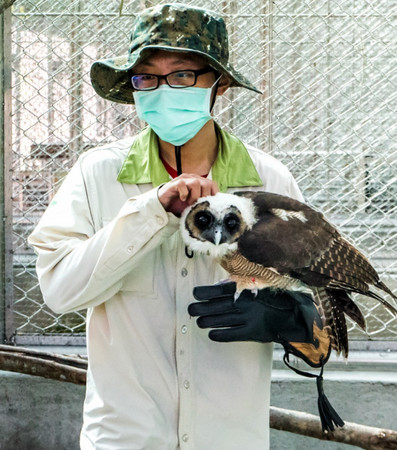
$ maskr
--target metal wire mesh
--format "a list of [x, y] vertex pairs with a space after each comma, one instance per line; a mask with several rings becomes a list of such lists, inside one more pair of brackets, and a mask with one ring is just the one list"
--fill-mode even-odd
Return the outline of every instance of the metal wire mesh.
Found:
[[[392, 290], [397, 291], [397, 139], [395, 115], [397, 75], [397, 4], [384, 0], [373, 2], [365, 0], [277, 0], [240, 0], [220, 2], [195, 0], [185, 2], [221, 12], [227, 21], [232, 52], [232, 63], [265, 93], [262, 97], [238, 88], [231, 90], [215, 105], [218, 122], [248, 143], [258, 146], [286, 163], [297, 179], [309, 203], [321, 209], [370, 258]], [[142, 127], [132, 107], [105, 102], [94, 93], [89, 80], [89, 70], [93, 60], [126, 53], [132, 20], [141, 9], [160, 2], [125, 0], [121, 17], [119, 13], [120, 0], [17, 0], [13, 7], [11, 40], [13, 68], [12, 88], [13, 140], [12, 195], [13, 221], [13, 282], [12, 313], [8, 318], [10, 333], [17, 340], [24, 336], [62, 334], [77, 336], [84, 331], [84, 313], [56, 315], [43, 304], [34, 269], [35, 257], [26, 240], [61, 181], [81, 152], [100, 143], [112, 141], [135, 133]], [[397, 335], [397, 320], [375, 302], [357, 298], [368, 321], [368, 334], [363, 333], [350, 324], [351, 336], [362, 339], [395, 339]]]

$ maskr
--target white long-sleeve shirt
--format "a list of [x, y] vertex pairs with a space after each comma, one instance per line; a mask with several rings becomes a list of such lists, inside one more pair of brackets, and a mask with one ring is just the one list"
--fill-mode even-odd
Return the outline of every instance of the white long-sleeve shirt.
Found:
[[[81, 443], [82, 450], [172, 450], [177, 449], [256, 450], [268, 448], [268, 441], [272, 345], [251, 342], [217, 343], [208, 339], [208, 330], [200, 330], [186, 310], [193, 300], [192, 291], [195, 286], [214, 283], [227, 277], [225, 271], [208, 256], [196, 255], [191, 259], [186, 257], [179, 230], [179, 219], [164, 210], [157, 196], [158, 185], [170, 179], [158, 157], [157, 139], [148, 127], [136, 137], [91, 150], [82, 155], [68, 175], [29, 240], [38, 254], [37, 271], [45, 302], [57, 313], [87, 309], [87, 347], [89, 364]], [[222, 191], [250, 189], [271, 191], [302, 199], [299, 189], [286, 167], [265, 153], [244, 145], [235, 137], [218, 129], [220, 139], [219, 154], [209, 176], [216, 180]]]

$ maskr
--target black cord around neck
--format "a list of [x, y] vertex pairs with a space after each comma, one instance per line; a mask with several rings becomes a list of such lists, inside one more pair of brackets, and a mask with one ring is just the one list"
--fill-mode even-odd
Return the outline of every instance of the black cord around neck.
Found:
[[175, 155], [177, 170], [178, 176], [182, 174], [181, 154], [181, 146], [175, 146]]
[[219, 81], [218, 81], [215, 86], [214, 92], [212, 100], [210, 107], [210, 112], [211, 112], [215, 104], [218, 88]]

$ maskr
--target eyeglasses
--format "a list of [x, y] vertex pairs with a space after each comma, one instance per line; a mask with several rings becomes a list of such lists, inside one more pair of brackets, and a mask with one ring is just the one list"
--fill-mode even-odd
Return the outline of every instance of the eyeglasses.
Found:
[[153, 90], [159, 88], [160, 80], [164, 79], [171, 88], [182, 88], [191, 87], [196, 84], [198, 76], [216, 70], [209, 66], [205, 68], [197, 70], [191, 70], [175, 71], [165, 75], [141, 74], [133, 75], [131, 79], [134, 90], [141, 91]]

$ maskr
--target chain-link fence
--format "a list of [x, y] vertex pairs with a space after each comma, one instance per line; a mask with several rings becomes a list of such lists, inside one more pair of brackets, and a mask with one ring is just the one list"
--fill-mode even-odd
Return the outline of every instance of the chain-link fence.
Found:
[[[228, 24], [233, 64], [264, 92], [262, 96], [240, 89], [231, 89], [216, 105], [217, 120], [224, 127], [244, 140], [272, 154], [287, 164], [297, 179], [308, 202], [320, 208], [372, 261], [387, 284], [397, 292], [397, 136], [395, 119], [397, 100], [397, 3], [386, 0], [269, 0], [199, 1], [185, 2], [221, 12]], [[80, 153], [91, 147], [136, 133], [142, 127], [132, 107], [105, 102], [94, 93], [89, 80], [89, 70], [93, 60], [126, 53], [132, 20], [141, 9], [159, 2], [126, 0], [119, 16], [120, 0], [17, 0], [13, 7], [11, 22], [12, 82], [12, 181], [12, 197], [4, 199], [13, 214], [13, 261], [7, 277], [10, 312], [7, 316], [7, 335], [19, 342], [32, 342], [35, 335], [77, 337], [84, 333], [84, 313], [55, 315], [43, 304], [34, 268], [35, 257], [26, 240], [64, 176]], [[374, 301], [357, 298], [368, 320], [368, 334], [364, 334], [350, 324], [351, 336], [360, 339], [397, 339], [397, 320]]]

